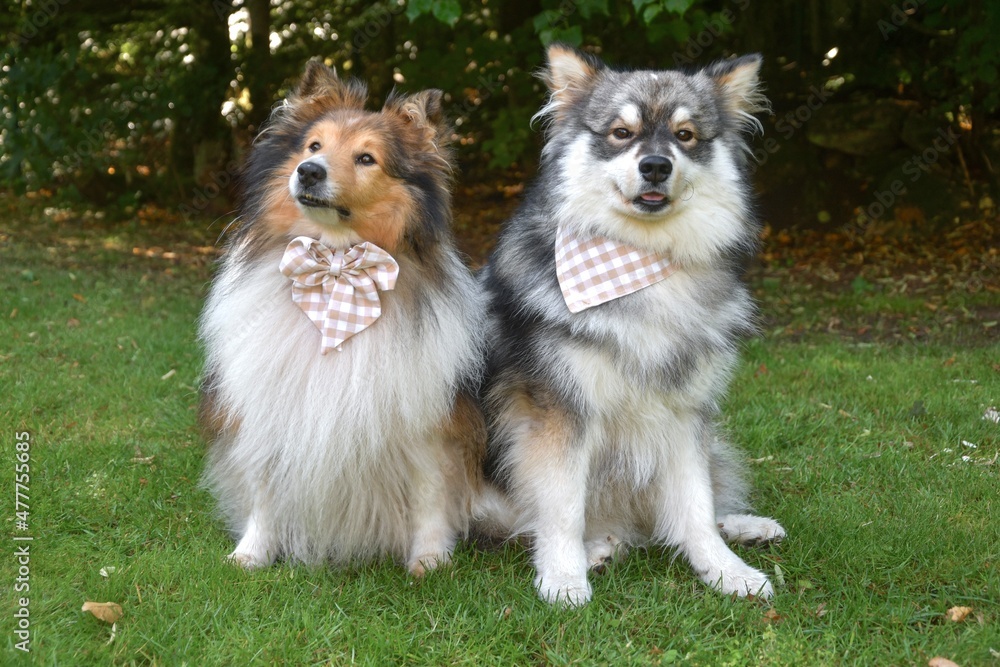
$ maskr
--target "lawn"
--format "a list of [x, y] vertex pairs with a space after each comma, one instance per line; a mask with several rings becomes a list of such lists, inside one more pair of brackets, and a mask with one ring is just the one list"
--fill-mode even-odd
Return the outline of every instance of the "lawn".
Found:
[[[0, 563], [5, 595], [3, 664], [128, 665], [360, 664], [925, 665], [938, 655], [964, 666], [1000, 665], [1000, 424], [984, 416], [1000, 405], [996, 223], [982, 223], [976, 232], [994, 236], [973, 249], [947, 235], [911, 250], [887, 241], [859, 254], [793, 232], [769, 238], [762, 264], [750, 274], [764, 311], [763, 336], [749, 343], [725, 408], [727, 430], [744, 448], [754, 474], [756, 508], [781, 520], [790, 537], [770, 550], [740, 549], [747, 562], [770, 573], [777, 592], [772, 602], [727, 599], [707, 590], [669, 550], [635, 551], [595, 580], [594, 602], [580, 610], [560, 611], [535, 599], [528, 555], [516, 543], [484, 550], [463, 544], [452, 567], [415, 582], [397, 565], [379, 562], [342, 571], [280, 565], [248, 575], [222, 562], [232, 543], [213, 513], [212, 499], [198, 484], [206, 448], [195, 422], [201, 358], [195, 324], [211, 273], [214, 241], [223, 224], [177, 222], [152, 209], [120, 224], [34, 202], [24, 204], [7, 195], [0, 230], [0, 388], [8, 554]], [[19, 433], [30, 446], [26, 531], [15, 525], [15, 468]], [[80, 610], [85, 601], [116, 602], [124, 612], [114, 626]], [[19, 597], [29, 597], [30, 654], [17, 650]], [[29, 544], [28, 576], [13, 554]], [[954, 607], [971, 608], [961, 621], [948, 616]], [[13, 592], [19, 576], [31, 591]]]

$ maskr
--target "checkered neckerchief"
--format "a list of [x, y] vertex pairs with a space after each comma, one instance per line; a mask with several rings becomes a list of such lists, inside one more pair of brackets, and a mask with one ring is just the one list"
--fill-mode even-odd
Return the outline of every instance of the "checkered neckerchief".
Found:
[[394, 289], [399, 270], [398, 263], [384, 250], [368, 241], [345, 249], [332, 250], [315, 239], [301, 236], [289, 242], [279, 266], [280, 271], [292, 280], [292, 298], [322, 333], [321, 354], [325, 354], [331, 347], [341, 351], [343, 342], [371, 325], [382, 314], [378, 290], [386, 291]]
[[634, 292], [663, 280], [673, 273], [675, 268], [664, 256], [617, 243], [601, 237], [580, 238], [575, 232], [559, 225], [555, 247], [557, 275], [564, 298], [570, 311], [575, 313]]

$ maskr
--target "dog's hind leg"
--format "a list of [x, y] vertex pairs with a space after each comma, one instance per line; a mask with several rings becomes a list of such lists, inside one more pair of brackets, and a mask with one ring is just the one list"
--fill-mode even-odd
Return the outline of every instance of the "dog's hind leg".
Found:
[[745, 514], [729, 514], [715, 518], [723, 541], [731, 544], [735, 543], [745, 546], [758, 546], [771, 543], [779, 543], [786, 535], [785, 530], [778, 522], [771, 518]]
[[602, 573], [609, 562], [622, 559], [628, 554], [628, 545], [622, 541], [619, 535], [612, 531], [599, 531], [592, 537], [588, 536], [585, 542], [585, 546], [589, 569], [598, 573]]
[[781, 541], [786, 535], [785, 531], [774, 519], [748, 514], [749, 506], [747, 501], [748, 489], [745, 479], [745, 458], [720, 437], [714, 437], [710, 444], [710, 459], [716, 521], [720, 533], [724, 541], [747, 546], [754, 546]]

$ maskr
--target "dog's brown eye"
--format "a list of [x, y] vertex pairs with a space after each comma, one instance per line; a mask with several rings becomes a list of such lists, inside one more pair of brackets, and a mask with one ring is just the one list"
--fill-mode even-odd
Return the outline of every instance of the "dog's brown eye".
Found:
[[614, 129], [612, 133], [615, 138], [622, 140], [628, 139], [632, 137], [632, 132], [625, 128], [620, 127], [615, 129]]
[[318, 142], [313, 142], [308, 146], [308, 150], [312, 153], [314, 153], [321, 149], [321, 144]]
[[685, 129], [681, 129], [676, 132], [675, 135], [678, 140], [685, 143], [690, 141], [694, 139], [694, 134], [691, 130]]
[[361, 165], [370, 166], [376, 164], [376, 162], [373, 156], [367, 153], [361, 155], [356, 158], [356, 162]]

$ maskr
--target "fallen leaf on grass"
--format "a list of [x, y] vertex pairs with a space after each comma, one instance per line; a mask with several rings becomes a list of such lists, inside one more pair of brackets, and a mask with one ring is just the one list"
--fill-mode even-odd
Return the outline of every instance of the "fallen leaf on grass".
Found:
[[172, 369], [169, 371], [160, 378], [162, 380], [166, 380], [172, 377], [176, 374], [176, 369]]
[[82, 295], [77, 293], [73, 293], [75, 294], [72, 294], [72, 298], [82, 303], [84, 303], [88, 300]]
[[959, 665], [951, 660], [940, 656], [935, 657], [930, 659], [928, 663], [928, 667], [959, 667]]
[[134, 457], [130, 459], [130, 463], [148, 465], [152, 464], [155, 458], [155, 454], [147, 457]]
[[123, 614], [121, 606], [116, 603], [110, 602], [101, 603], [89, 601], [85, 601], [81, 611], [90, 613], [104, 622], [114, 624], [120, 619]]
[[765, 622], [770, 623], [776, 623], [782, 620], [782, 616], [772, 607], [765, 611], [763, 615]]
[[825, 608], [826, 607], [825, 603], [820, 603], [816, 609], [815, 614], [817, 618], [822, 618], [827, 612]]
[[99, 571], [100, 576], [107, 579], [110, 575], [115, 573], [117, 568], [114, 566], [105, 566], [107, 567], [102, 567]]
[[956, 606], [949, 609], [946, 613], [947, 618], [951, 621], [956, 622], [963, 622], [969, 614], [973, 611], [971, 607], [963, 606]]
[[72, 328], [79, 327], [81, 323], [79, 319], [75, 318], [69, 318], [66, 323], [66, 328]]

